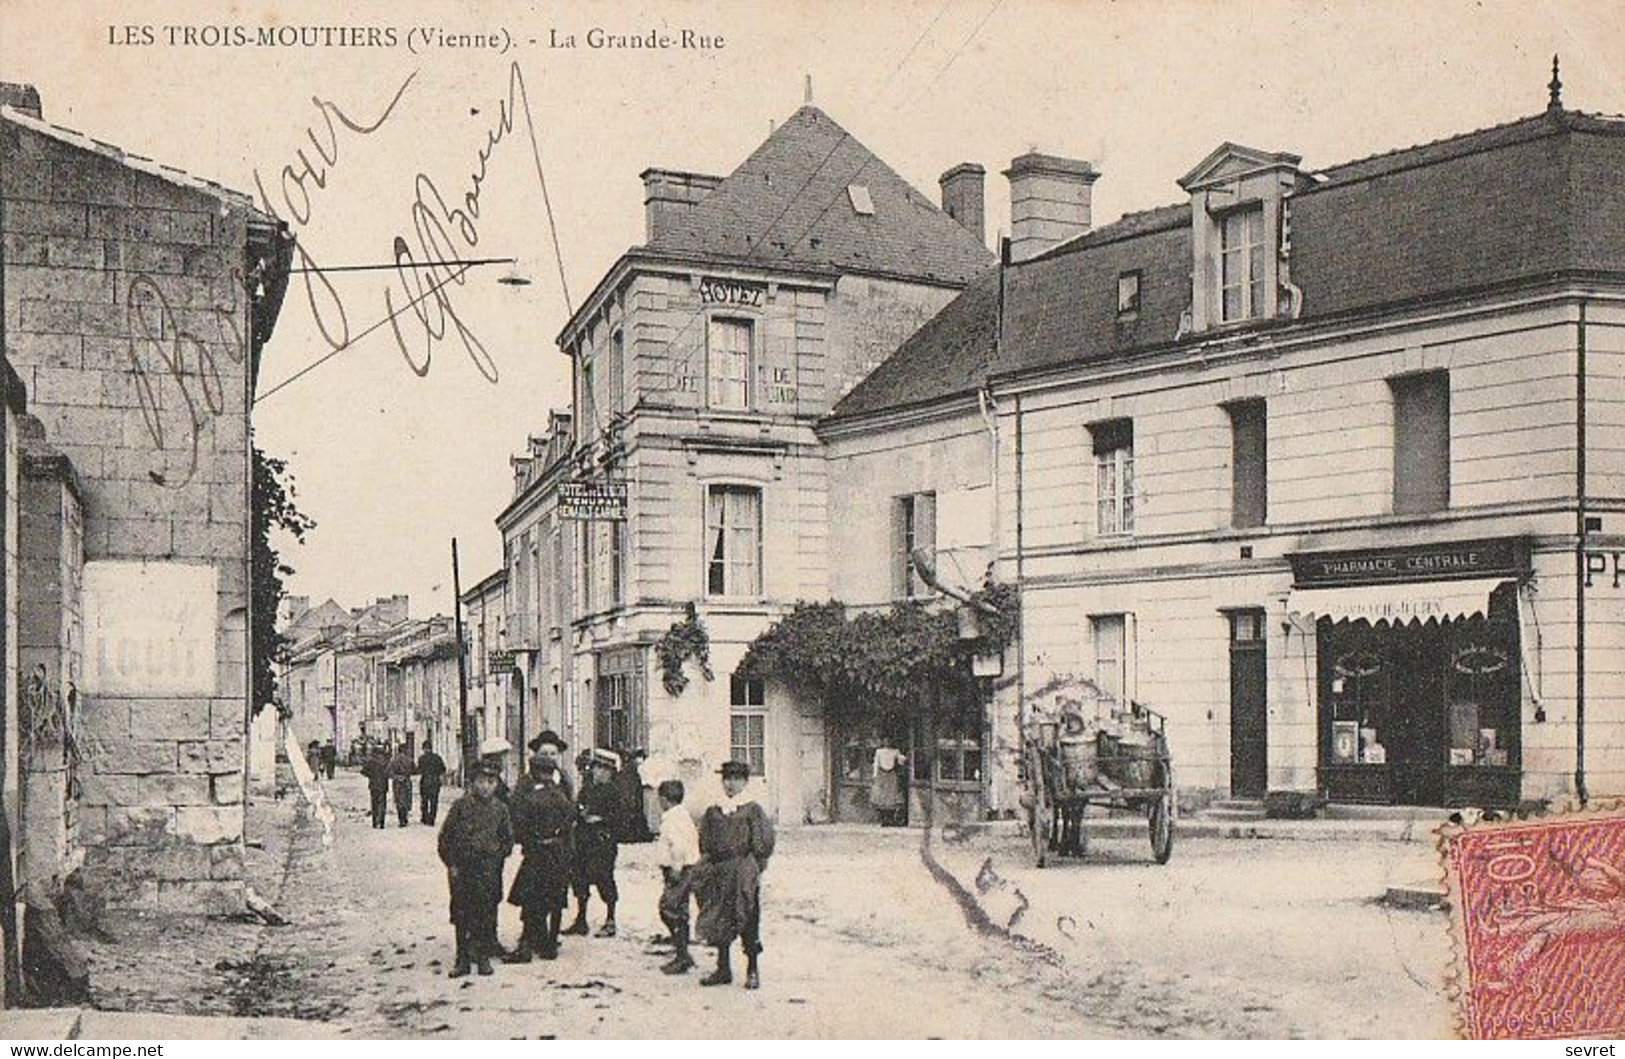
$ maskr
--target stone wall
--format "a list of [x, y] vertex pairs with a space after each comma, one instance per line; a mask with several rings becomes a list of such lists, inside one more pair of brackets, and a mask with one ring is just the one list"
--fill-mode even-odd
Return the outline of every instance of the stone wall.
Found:
[[81, 825], [88, 875], [114, 902], [192, 911], [228, 911], [240, 907], [247, 684], [248, 440], [248, 316], [244, 269], [249, 211], [246, 199], [14, 115], [0, 124], [0, 229], [5, 247], [5, 352], [22, 377], [47, 438], [76, 468], [85, 505], [85, 669], [82, 693], [88, 762]]

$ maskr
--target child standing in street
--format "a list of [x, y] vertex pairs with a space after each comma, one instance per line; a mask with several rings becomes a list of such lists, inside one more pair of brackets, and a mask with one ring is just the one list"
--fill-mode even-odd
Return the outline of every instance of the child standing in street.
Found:
[[480, 975], [491, 975], [489, 942], [495, 937], [498, 908], [502, 900], [503, 864], [514, 846], [514, 835], [508, 807], [495, 796], [499, 765], [483, 760], [475, 768], [472, 790], [454, 803], [439, 834], [438, 849], [440, 858], [447, 868], [451, 899], [450, 916], [456, 932], [455, 963], [448, 976], [455, 978], [469, 974], [472, 962]]
[[696, 965], [689, 952], [689, 909], [691, 868], [699, 859], [699, 838], [692, 816], [683, 805], [685, 790], [681, 781], [673, 779], [659, 783], [658, 793], [662, 814], [657, 842], [658, 860], [664, 883], [658, 907], [661, 920], [670, 932], [675, 949], [674, 957], [660, 968], [664, 974], [674, 975], [683, 973]]

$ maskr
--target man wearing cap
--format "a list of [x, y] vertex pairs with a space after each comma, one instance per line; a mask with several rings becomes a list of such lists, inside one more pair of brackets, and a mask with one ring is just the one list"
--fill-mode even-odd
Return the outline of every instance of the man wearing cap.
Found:
[[614, 876], [624, 809], [619, 792], [613, 781], [619, 763], [617, 755], [610, 751], [595, 749], [590, 752], [590, 772], [577, 799], [579, 812], [576, 836], [572, 887], [576, 901], [576, 916], [565, 934], [584, 935], [588, 933], [587, 908], [592, 888], [596, 887], [606, 907], [606, 920], [598, 932], [599, 937], [613, 937], [617, 934], [616, 915], [618, 889]]
[[695, 871], [695, 895], [700, 905], [695, 930], [705, 942], [717, 948], [717, 969], [700, 982], [710, 987], [732, 982], [729, 951], [735, 937], [741, 939], [747, 960], [746, 989], [759, 989], [760, 921], [759, 879], [775, 847], [772, 822], [757, 801], [743, 795], [751, 774], [748, 763], [729, 760], [720, 769], [725, 797], [706, 811], [700, 825], [701, 864]]
[[433, 826], [437, 820], [439, 795], [447, 769], [444, 759], [432, 749], [432, 743], [426, 739], [417, 763], [417, 771], [419, 775], [419, 791], [421, 806], [421, 820], [424, 825]]
[[374, 745], [371, 754], [361, 770], [368, 782], [372, 827], [376, 829], [383, 829], [386, 825], [387, 803], [389, 787], [390, 760], [384, 745], [380, 743]]
[[447, 868], [451, 899], [450, 918], [456, 929], [456, 952], [451, 978], [467, 975], [473, 962], [480, 975], [491, 975], [490, 957], [496, 953], [491, 946], [495, 936], [497, 914], [502, 898], [503, 863], [513, 847], [514, 835], [508, 808], [495, 797], [497, 765], [484, 759], [475, 766], [472, 788], [453, 805], [439, 834], [438, 855]]
[[554, 732], [546, 731], [529, 745], [535, 750], [526, 778], [517, 784], [510, 801], [515, 837], [523, 851], [523, 860], [508, 894], [508, 902], [521, 908], [522, 934], [515, 950], [503, 958], [507, 963], [527, 963], [535, 954], [546, 960], [556, 959], [562, 913], [567, 904], [571, 878], [569, 845], [576, 814], [575, 802], [560, 783], [563, 773], [558, 767], [558, 753], [568, 746]]

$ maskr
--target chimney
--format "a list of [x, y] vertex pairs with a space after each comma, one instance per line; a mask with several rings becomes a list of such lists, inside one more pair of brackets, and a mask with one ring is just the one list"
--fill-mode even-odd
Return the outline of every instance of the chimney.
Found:
[[654, 168], [650, 168], [640, 174], [645, 188], [646, 224], [646, 242], [652, 244], [670, 234], [672, 227], [722, 181], [721, 177]]
[[36, 88], [32, 85], [16, 83], [0, 82], [0, 105], [11, 107], [38, 120], [42, 120], [42, 109], [40, 96]]
[[974, 235], [979, 243], [986, 244], [984, 194], [985, 168], [976, 163], [966, 162], [952, 167], [939, 178], [943, 211], [956, 220]]
[[1058, 244], [1088, 231], [1091, 224], [1091, 186], [1099, 175], [1087, 162], [1031, 152], [1014, 159], [1004, 174], [1011, 185], [1012, 261], [1018, 263], [1032, 258]]

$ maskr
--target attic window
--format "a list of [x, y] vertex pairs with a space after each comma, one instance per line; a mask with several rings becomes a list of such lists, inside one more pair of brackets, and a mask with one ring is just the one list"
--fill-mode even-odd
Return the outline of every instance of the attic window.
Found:
[[868, 188], [864, 185], [852, 184], [846, 188], [854, 211], [860, 215], [871, 216], [875, 213], [874, 205]]
[[1119, 273], [1117, 288], [1118, 292], [1117, 305], [1117, 313], [1120, 320], [1132, 319], [1139, 314], [1141, 303], [1141, 271], [1136, 270]]

